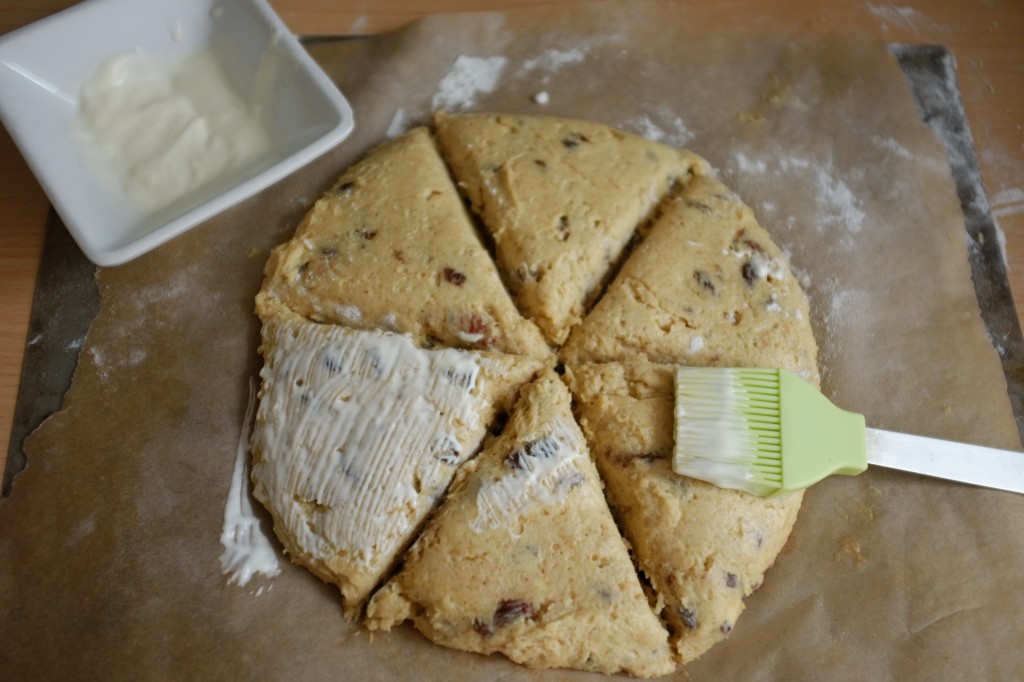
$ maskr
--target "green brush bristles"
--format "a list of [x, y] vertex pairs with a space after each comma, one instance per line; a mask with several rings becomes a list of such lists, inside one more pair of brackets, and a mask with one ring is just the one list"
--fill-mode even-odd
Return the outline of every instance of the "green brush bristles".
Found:
[[677, 371], [675, 417], [676, 429], [676, 443], [673, 466], [676, 473], [707, 481], [719, 486], [742, 490], [760, 495], [771, 495], [782, 489], [782, 440], [781, 431], [782, 409], [778, 369], [726, 369], [678, 367]]
[[865, 470], [867, 463], [864, 418], [836, 407], [812, 386], [791, 372], [779, 369], [733, 369], [676, 367], [675, 446], [673, 469], [677, 473], [725, 487], [765, 496], [806, 488], [832, 473], [855, 475]]

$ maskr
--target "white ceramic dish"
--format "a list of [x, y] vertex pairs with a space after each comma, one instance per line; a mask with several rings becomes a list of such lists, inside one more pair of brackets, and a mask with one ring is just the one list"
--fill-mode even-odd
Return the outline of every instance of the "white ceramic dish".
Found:
[[[121, 264], [161, 244], [298, 169], [344, 139], [353, 130], [352, 110], [342, 95], [291, 34], [264, 0], [90, 0], [0, 38], [0, 118], [74, 238], [91, 261], [103, 266]], [[183, 57], [202, 49], [213, 51], [239, 95], [248, 96], [258, 84], [264, 94], [263, 108], [272, 141], [270, 150], [236, 172], [191, 192], [154, 215], [144, 215], [123, 196], [101, 181], [72, 137], [76, 120], [79, 90], [92, 69], [110, 57], [138, 51], [159, 58]]]

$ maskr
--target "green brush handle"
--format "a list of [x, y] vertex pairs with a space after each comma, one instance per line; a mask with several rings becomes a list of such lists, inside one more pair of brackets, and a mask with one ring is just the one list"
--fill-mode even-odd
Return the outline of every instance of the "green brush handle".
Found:
[[862, 415], [840, 409], [833, 404], [816, 389], [797, 375], [785, 370], [779, 370], [780, 391], [782, 395], [781, 427], [782, 439], [782, 486], [779, 493], [804, 489], [832, 474], [856, 475], [865, 471], [868, 467], [865, 420]]

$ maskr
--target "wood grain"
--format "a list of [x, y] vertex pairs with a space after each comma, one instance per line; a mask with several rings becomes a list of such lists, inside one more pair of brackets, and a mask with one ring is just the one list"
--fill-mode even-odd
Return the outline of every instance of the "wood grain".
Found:
[[[968, 3], [958, 0], [903, 0], [897, 5], [862, 3], [876, 20], [890, 42], [943, 44], [952, 51], [958, 62], [958, 78], [981, 165], [984, 182], [998, 222], [1005, 235], [1007, 260], [1019, 318], [1024, 312], [1024, 92], [1024, 4], [1016, 0], [986, 0]], [[0, 134], [0, 203], [5, 222], [0, 235], [0, 471], [6, 459], [36, 278], [41, 254], [48, 201], [6, 131]], [[395, 28], [428, 12], [496, 10], [532, 5], [549, 4], [549, 0], [436, 0], [430, 4], [408, 0], [269, 0], [293, 32], [304, 35], [374, 34]], [[0, 35], [75, 4], [67, 0], [7, 0], [0, 5]], [[771, 2], [765, 2], [764, 11], [770, 11]]]

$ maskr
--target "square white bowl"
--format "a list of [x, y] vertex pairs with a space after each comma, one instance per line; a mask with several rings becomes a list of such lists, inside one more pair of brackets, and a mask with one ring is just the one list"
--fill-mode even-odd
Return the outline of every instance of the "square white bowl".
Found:
[[[70, 232], [90, 260], [104, 266], [120, 264], [150, 250], [295, 171], [344, 139], [353, 130], [353, 114], [347, 101], [264, 0], [89, 0], [0, 38], [0, 118]], [[138, 52], [160, 59], [182, 58], [208, 48], [223, 68], [233, 88], [244, 98], [256, 89], [269, 94], [262, 106], [271, 141], [270, 149], [236, 171], [183, 196], [167, 208], [147, 216], [97, 175], [95, 162], [83, 157], [81, 146], [74, 141], [80, 87], [92, 71], [105, 59]]]

